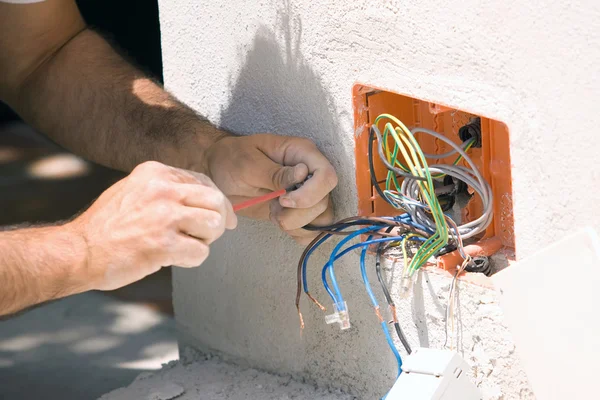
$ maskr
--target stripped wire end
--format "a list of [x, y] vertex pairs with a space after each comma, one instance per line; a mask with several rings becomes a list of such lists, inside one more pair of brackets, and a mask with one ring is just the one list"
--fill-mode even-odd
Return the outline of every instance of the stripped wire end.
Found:
[[302, 313], [301, 312], [299, 308], [298, 310], [298, 314], [300, 322], [301, 334], [305, 326]]
[[390, 304], [389, 306], [390, 312], [392, 316], [392, 322], [394, 323], [398, 323], [397, 312], [395, 304]]
[[318, 306], [321, 310], [322, 311], [326, 311], [326, 308], [315, 299], [310, 293], [306, 292], [305, 293], [310, 300]]
[[381, 315], [379, 306], [378, 306], [376, 307], [375, 308], [375, 312], [378, 318], [380, 323], [384, 322], [383, 316]]
[[347, 306], [345, 301], [342, 303], [334, 303], [333, 308], [335, 313], [325, 316], [325, 320], [327, 324], [332, 324], [336, 323], [339, 324], [341, 330], [348, 330], [351, 326], [349, 319], [349, 315]]

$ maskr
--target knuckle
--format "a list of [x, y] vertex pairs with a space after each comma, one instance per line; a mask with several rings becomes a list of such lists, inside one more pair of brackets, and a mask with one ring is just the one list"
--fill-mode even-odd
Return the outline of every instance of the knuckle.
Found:
[[210, 239], [216, 239], [224, 233], [225, 229], [225, 220], [221, 214], [215, 213], [216, 215], [207, 218], [206, 223], [213, 237]]
[[171, 183], [163, 179], [157, 177], [153, 177], [146, 182], [145, 189], [148, 194], [152, 197], [164, 197], [171, 194], [172, 190]]
[[278, 214], [272, 214], [271, 217], [272, 222], [280, 229], [284, 231], [286, 231], [290, 230], [289, 227], [289, 223], [287, 219], [282, 215]]
[[317, 147], [315, 143], [312, 140], [305, 137], [299, 137], [297, 138], [296, 139], [298, 144], [308, 149], [317, 149]]
[[156, 161], [146, 161], [136, 166], [133, 171], [135, 173], [157, 173], [166, 169], [166, 166]]
[[208, 257], [210, 252], [210, 250], [209, 246], [203, 243], [199, 242], [198, 245], [195, 256], [195, 264], [198, 265], [202, 264]]
[[158, 249], [169, 249], [173, 247], [176, 239], [172, 233], [168, 231], [164, 231], [159, 234], [155, 240], [157, 250]]
[[336, 172], [333, 166], [329, 165], [324, 171], [324, 178], [326, 187], [330, 188], [331, 191], [334, 188], [338, 185], [338, 177]]
[[206, 175], [201, 173], [193, 172], [194, 173], [186, 172], [189, 174], [194, 178], [197, 182], [206, 186], [214, 187], [215, 186], [213, 182], [210, 177]]
[[165, 222], [171, 220], [176, 219], [175, 215], [176, 215], [173, 211], [171, 207], [169, 207], [167, 203], [160, 202], [155, 205], [152, 210], [155, 220]]
[[225, 195], [219, 190], [215, 188], [212, 188], [206, 191], [207, 198], [208, 197], [209, 198], [212, 205], [217, 209], [224, 209], [226, 205], [227, 199]]

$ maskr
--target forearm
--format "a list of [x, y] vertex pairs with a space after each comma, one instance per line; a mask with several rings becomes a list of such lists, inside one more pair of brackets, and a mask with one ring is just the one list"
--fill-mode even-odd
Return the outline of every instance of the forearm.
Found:
[[84, 239], [65, 225], [22, 229], [0, 232], [0, 281], [2, 285], [0, 292], [0, 315], [10, 314], [36, 304], [89, 290], [86, 275], [86, 248]]
[[[99, 35], [87, 29], [76, 35], [28, 76], [20, 86], [12, 105], [27, 121], [65, 147], [89, 159], [104, 165], [127, 171], [144, 161], [155, 160], [171, 165], [203, 172], [205, 163], [203, 151], [224, 134], [176, 99], [154, 82], [127, 62]], [[192, 148], [194, 153], [189, 153], [185, 150]]]

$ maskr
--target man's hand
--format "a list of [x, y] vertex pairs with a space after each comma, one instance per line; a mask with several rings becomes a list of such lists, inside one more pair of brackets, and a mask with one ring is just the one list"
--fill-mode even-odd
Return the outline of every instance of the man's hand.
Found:
[[183, 267], [194, 267], [202, 264], [209, 254], [209, 245], [223, 234], [224, 230], [236, 228], [237, 220], [229, 201], [206, 175], [166, 166], [156, 162], [147, 162], [135, 168], [131, 174], [104, 192], [88, 210], [68, 225], [83, 237], [87, 246], [87, 275], [90, 280], [91, 289], [110, 290], [129, 284], [157, 271], [164, 266], [175, 265]]
[[173, 265], [188, 267], [198, 266], [207, 258], [210, 244], [226, 230], [235, 228], [237, 220], [229, 200], [205, 175], [171, 167], [155, 162], [147, 162], [137, 167], [130, 175], [105, 191], [91, 207], [75, 220], [59, 225], [0, 231], [0, 282], [4, 283], [0, 295], [0, 315], [10, 314], [39, 303], [91, 290], [112, 290], [139, 280], [164, 266]]
[[218, 187], [235, 203], [276, 190], [288, 188], [304, 181], [308, 175], [312, 175], [300, 189], [291, 192], [268, 204], [258, 205], [239, 213], [257, 219], [270, 219], [296, 240], [301, 243], [309, 242], [316, 234], [301, 228], [308, 224], [327, 225], [333, 221], [333, 211], [329, 195], [337, 184], [337, 176], [333, 167], [312, 141], [303, 138], [280, 136], [269, 134], [255, 134], [250, 136], [227, 136], [214, 143], [206, 152], [206, 170]]

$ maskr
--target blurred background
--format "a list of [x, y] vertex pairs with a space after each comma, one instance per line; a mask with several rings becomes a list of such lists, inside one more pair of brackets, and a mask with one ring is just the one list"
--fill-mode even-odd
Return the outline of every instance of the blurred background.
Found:
[[[169, 267], [137, 283], [113, 292], [89, 293], [52, 303], [0, 321], [0, 398], [95, 398], [113, 389], [127, 384], [142, 371], [157, 369], [161, 363], [178, 356], [172, 315], [171, 278]], [[67, 219], [88, 207], [105, 189], [124, 176], [122, 172], [103, 167], [80, 158], [57, 145], [22, 121], [8, 106], [0, 102], [0, 228], [18, 224], [50, 223]], [[162, 65], [157, 1], [82, 0], [77, 2], [88, 24], [108, 38], [137, 66], [162, 83]]]

